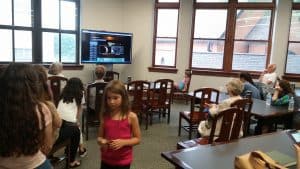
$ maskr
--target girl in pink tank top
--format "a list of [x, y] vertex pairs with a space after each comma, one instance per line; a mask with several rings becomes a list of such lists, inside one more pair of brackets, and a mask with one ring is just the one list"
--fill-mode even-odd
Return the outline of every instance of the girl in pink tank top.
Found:
[[101, 113], [101, 123], [99, 128], [97, 141], [100, 147], [101, 151], [101, 169], [129, 169], [133, 158], [132, 151], [132, 147], [140, 143], [141, 137], [139, 124], [138, 119], [135, 113], [131, 112], [129, 108], [129, 100], [127, 91], [123, 83], [117, 80], [112, 80], [106, 87], [103, 96], [103, 103]]

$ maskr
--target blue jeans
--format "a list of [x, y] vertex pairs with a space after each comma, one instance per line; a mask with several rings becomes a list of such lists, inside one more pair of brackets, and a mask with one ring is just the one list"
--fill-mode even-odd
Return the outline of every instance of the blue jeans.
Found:
[[53, 168], [49, 160], [47, 159], [39, 166], [35, 168], [38, 169], [53, 169]]

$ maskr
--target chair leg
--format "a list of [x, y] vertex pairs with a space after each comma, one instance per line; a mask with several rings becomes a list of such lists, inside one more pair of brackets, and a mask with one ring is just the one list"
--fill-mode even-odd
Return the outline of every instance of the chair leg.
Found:
[[147, 130], [148, 128], [149, 116], [148, 111], [146, 114], [146, 125], [145, 129]]
[[85, 124], [86, 129], [85, 138], [87, 142], [88, 139], [88, 123]]
[[168, 120], [167, 118], [168, 125], [170, 122], [170, 108], [168, 108], [168, 113], [167, 111], [168, 115]]
[[138, 114], [139, 122], [140, 126], [142, 123], [142, 113], [140, 112]]
[[67, 155], [66, 159], [67, 157], [66, 162], [66, 168], [69, 169], [70, 159], [70, 147], [71, 149], [70, 145], [70, 143], [67, 147], [67, 153], [66, 157]]
[[82, 128], [82, 133], [84, 133], [84, 111], [82, 114], [82, 121], [81, 124], [82, 122], [81, 130]]
[[188, 130], [189, 134], [189, 140], [191, 140], [192, 132], [192, 123], [190, 121], [189, 128], [189, 132]]
[[179, 115], [179, 121], [178, 132], [178, 136], [182, 135], [181, 134], [181, 115]]
[[184, 95], [184, 96], [186, 103], [187, 105], [188, 103], [189, 97], [186, 95]]

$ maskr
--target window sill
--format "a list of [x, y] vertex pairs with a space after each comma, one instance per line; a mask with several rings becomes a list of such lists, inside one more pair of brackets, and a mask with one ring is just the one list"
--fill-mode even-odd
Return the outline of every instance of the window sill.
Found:
[[[66, 70], [83, 70], [84, 66], [85, 65], [77, 64], [63, 64], [63, 69]], [[6, 63], [8, 64], [0, 64], [0, 69], [3, 68], [4, 68], [10, 64], [11, 63]], [[50, 64], [43, 64], [44, 67], [49, 68]], [[28, 64], [30, 64], [29, 62]]]
[[[63, 70], [83, 70], [84, 66], [85, 65], [77, 64], [63, 64]], [[43, 66], [45, 66], [45, 67], [49, 68], [50, 65], [48, 64]]]
[[[206, 70], [192, 69], [192, 74], [195, 75], [213, 76], [222, 77], [233, 77], [238, 78], [240, 73], [241, 72], [236, 71], [232, 72], [228, 72], [213, 70]], [[258, 79], [260, 75], [260, 72], [248, 72], [250, 73], [252, 78], [254, 79]]]
[[178, 69], [177, 68], [163, 67], [148, 67], [148, 71], [151, 72], [156, 72], [171, 73], [177, 73]]
[[282, 80], [283, 79], [294, 82], [300, 82], [300, 75], [298, 75], [292, 74], [294, 75], [290, 74], [286, 74], [282, 76]]

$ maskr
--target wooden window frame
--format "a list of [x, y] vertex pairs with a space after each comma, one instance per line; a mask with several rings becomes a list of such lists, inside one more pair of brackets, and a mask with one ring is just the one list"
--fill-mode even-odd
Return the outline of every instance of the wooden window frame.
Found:
[[[230, 0], [226, 3], [215, 3], [217, 2], [208, 3], [202, 2], [198, 3], [194, 0], [193, 18], [191, 35], [189, 63], [189, 67], [193, 72], [193, 74], [202, 75], [229, 77], [235, 76], [241, 72], [245, 71], [247, 70], [232, 70], [232, 64], [234, 48], [235, 36], [236, 16], [236, 12], [238, 9], [249, 10], [247, 9], [257, 10], [261, 9], [262, 10], [271, 10], [271, 14], [269, 30], [269, 36], [267, 41], [268, 45], [266, 63], [266, 67], [270, 60], [270, 55], [272, 44], [272, 32], [273, 28], [274, 20], [275, 0], [269, 3], [252, 3], [242, 2], [238, 3], [238, 0]], [[227, 22], [225, 30], [225, 36], [223, 62], [223, 69], [192, 68], [192, 61], [193, 45], [194, 37], [195, 15], [197, 9], [227, 9]], [[259, 77], [260, 72], [255, 71], [246, 71], [248, 72], [255, 77]]]
[[[283, 74], [282, 78], [287, 80], [296, 82], [300, 82], [300, 73], [298, 74], [290, 73], [286, 73], [287, 62], [288, 52], [288, 48], [290, 43], [300, 43], [300, 41], [291, 41], [289, 38], [288, 41], [286, 53], [286, 57], [284, 71], [284, 76]], [[293, 2], [292, 4], [292, 8], [291, 12], [292, 14], [293, 10], [300, 10], [300, 2]], [[290, 20], [289, 35], [290, 35], [291, 22], [292, 18], [290, 18]]]
[[[80, 63], [79, 57], [80, 35], [80, 0], [63, 0], [66, 1], [70, 1], [75, 3], [76, 7], [76, 21], [75, 30], [63, 30], [59, 28], [58, 29], [54, 29], [42, 28], [42, 11], [41, 0], [31, 0], [32, 6], [33, 15], [32, 18], [32, 24], [30, 27], [18, 26], [11, 24], [13, 25], [0, 25], [0, 29], [7, 29], [12, 31], [19, 30], [28, 30], [32, 32], [32, 62], [25, 62], [28, 63], [39, 64], [43, 64], [46, 66], [52, 63], [47, 62], [42, 62], [43, 58], [42, 53], [42, 33], [45, 32], [58, 33], [60, 38], [62, 33], [69, 33], [75, 35], [76, 42], [76, 47], [75, 51], [76, 55], [75, 57], [76, 61], [71, 63], [63, 63], [67, 70], [68, 69], [72, 69], [70, 70], [77, 69], [75, 70], [84, 68], [83, 67]], [[15, 55], [14, 44], [15, 40], [16, 39], [12, 38], [13, 48], [13, 57], [12, 61], [7, 62], [1, 61], [0, 62], [1, 65], [6, 65], [12, 62], [15, 62]], [[59, 45], [60, 43], [59, 50], [59, 60], [61, 60], [61, 39], [59, 39]], [[12, 6], [12, 13], [14, 10], [14, 6]], [[59, 19], [60, 21], [61, 17], [59, 14]], [[14, 33], [12, 33], [13, 38], [14, 37]], [[14, 3], [13, 0], [12, 3]]]
[[[170, 3], [162, 2], [158, 2], [158, 0], [155, 1], [154, 18], [154, 23], [153, 42], [152, 59], [152, 63], [151, 67], [148, 67], [148, 71], [151, 72], [156, 72], [173, 73], [177, 73], [178, 69], [176, 68], [177, 60], [177, 56], [178, 38], [178, 32], [179, 20], [180, 0], [179, 1], [179, 2]], [[178, 11], [177, 24], [177, 28], [176, 37], [157, 37], [157, 26], [158, 10], [161, 9], [177, 9]], [[157, 38], [173, 38], [176, 40], [175, 49], [175, 61], [174, 66], [169, 66], [155, 65], [156, 41]]]

